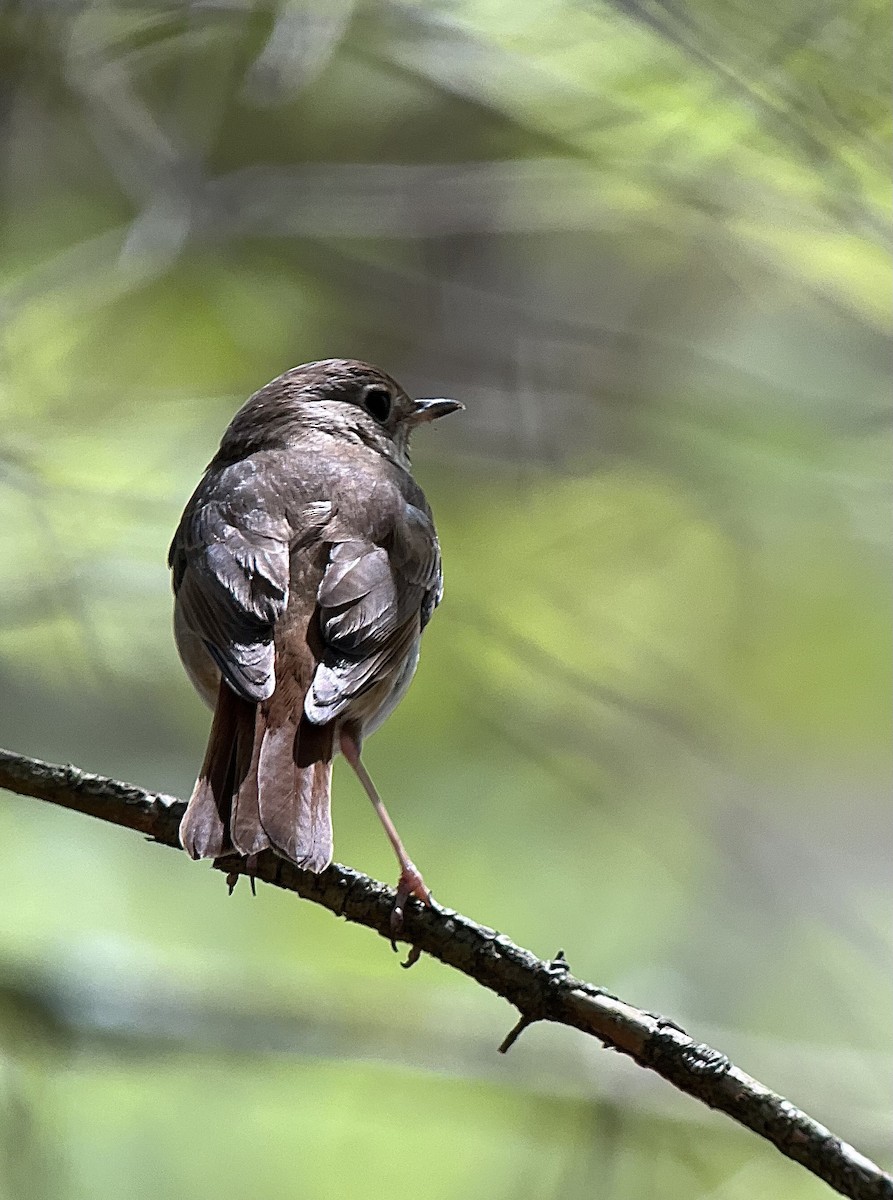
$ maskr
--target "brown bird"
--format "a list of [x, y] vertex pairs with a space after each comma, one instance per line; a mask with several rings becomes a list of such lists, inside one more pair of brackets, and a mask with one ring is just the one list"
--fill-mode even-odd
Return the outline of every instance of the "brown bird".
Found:
[[430, 904], [430, 892], [407, 854], [360, 756], [363, 739], [383, 722], [404, 695], [416, 669], [421, 633], [443, 596], [440, 549], [428, 503], [410, 471], [409, 434], [418, 425], [464, 407], [450, 399], [413, 400], [384, 372], [356, 360], [326, 360], [295, 367], [256, 392], [235, 415], [182, 517], [169, 551], [175, 597], [174, 628], [178, 650], [192, 684], [215, 711], [204, 761], [180, 827], [181, 844], [193, 858], [256, 855], [268, 847], [300, 868], [321, 873], [333, 859], [330, 793], [332, 758], [340, 750], [359, 778], [381, 820], [401, 867], [393, 925], [397, 929], [410, 894]]

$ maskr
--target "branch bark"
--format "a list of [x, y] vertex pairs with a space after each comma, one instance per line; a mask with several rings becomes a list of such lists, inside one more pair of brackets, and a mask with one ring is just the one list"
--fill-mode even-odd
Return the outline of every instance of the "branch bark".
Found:
[[[407, 905], [404, 936], [411, 944], [505, 998], [520, 1011], [520, 1020], [501, 1048], [507, 1049], [525, 1027], [541, 1019], [566, 1024], [599, 1039], [605, 1046], [625, 1054], [710, 1107], [721, 1110], [852, 1200], [893, 1200], [893, 1178], [801, 1110], [736, 1067], [724, 1054], [694, 1039], [671, 1020], [634, 1007], [601, 988], [572, 976], [562, 956], [544, 961], [497, 932], [438, 905], [427, 909], [414, 900]], [[0, 749], [0, 787], [140, 832], [159, 843], [179, 849], [178, 826], [185, 806], [181, 800], [67, 766], [57, 766]], [[269, 852], [258, 857], [255, 878], [293, 892], [389, 939], [394, 890], [360, 873], [333, 863], [321, 876], [298, 870]], [[245, 874], [244, 862], [229, 859], [219, 869]]]

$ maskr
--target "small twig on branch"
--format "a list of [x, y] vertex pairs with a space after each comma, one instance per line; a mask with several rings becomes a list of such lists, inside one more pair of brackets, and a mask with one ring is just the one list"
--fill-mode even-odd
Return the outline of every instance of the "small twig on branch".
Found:
[[[507, 1049], [526, 1026], [543, 1019], [575, 1027], [662, 1076], [678, 1088], [772, 1142], [780, 1151], [853, 1200], [893, 1200], [893, 1178], [795, 1106], [734, 1066], [724, 1054], [696, 1041], [671, 1021], [635, 1008], [602, 989], [571, 975], [561, 953], [552, 961], [541, 960], [506, 937], [450, 910], [409, 902], [402, 937], [415, 948], [462, 972], [510, 1002], [522, 1016], [500, 1048]], [[56, 766], [0, 749], [0, 787], [138, 831], [167, 846], [179, 848], [178, 827], [184, 808], [183, 801], [66, 766]], [[303, 872], [266, 851], [251, 865], [255, 878], [293, 892], [389, 939], [394, 890], [360, 873], [334, 864], [320, 875]], [[245, 873], [245, 863], [229, 860], [219, 868], [227, 872]]]

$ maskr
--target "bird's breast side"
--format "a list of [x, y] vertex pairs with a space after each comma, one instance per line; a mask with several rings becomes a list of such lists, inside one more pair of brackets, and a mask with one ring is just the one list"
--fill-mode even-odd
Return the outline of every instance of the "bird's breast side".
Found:
[[402, 665], [380, 690], [369, 697], [367, 705], [357, 706], [362, 709], [355, 715], [351, 712], [350, 717], [359, 723], [363, 737], [368, 736], [380, 727], [394, 711], [405, 695], [413, 679], [419, 660], [420, 638], [416, 638], [409, 653], [403, 661]]

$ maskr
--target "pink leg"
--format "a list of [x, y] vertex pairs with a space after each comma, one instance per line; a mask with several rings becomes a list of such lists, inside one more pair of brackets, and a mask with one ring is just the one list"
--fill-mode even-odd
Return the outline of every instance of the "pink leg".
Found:
[[420, 873], [409, 857], [379, 794], [360, 757], [360, 751], [356, 741], [350, 734], [342, 730], [340, 734], [340, 747], [345, 758], [356, 774], [374, 807], [398, 860], [401, 872], [397, 888], [397, 898], [391, 918], [392, 935], [396, 937], [402, 928], [404, 904], [410, 896], [414, 896], [427, 905], [431, 905], [431, 895]]

